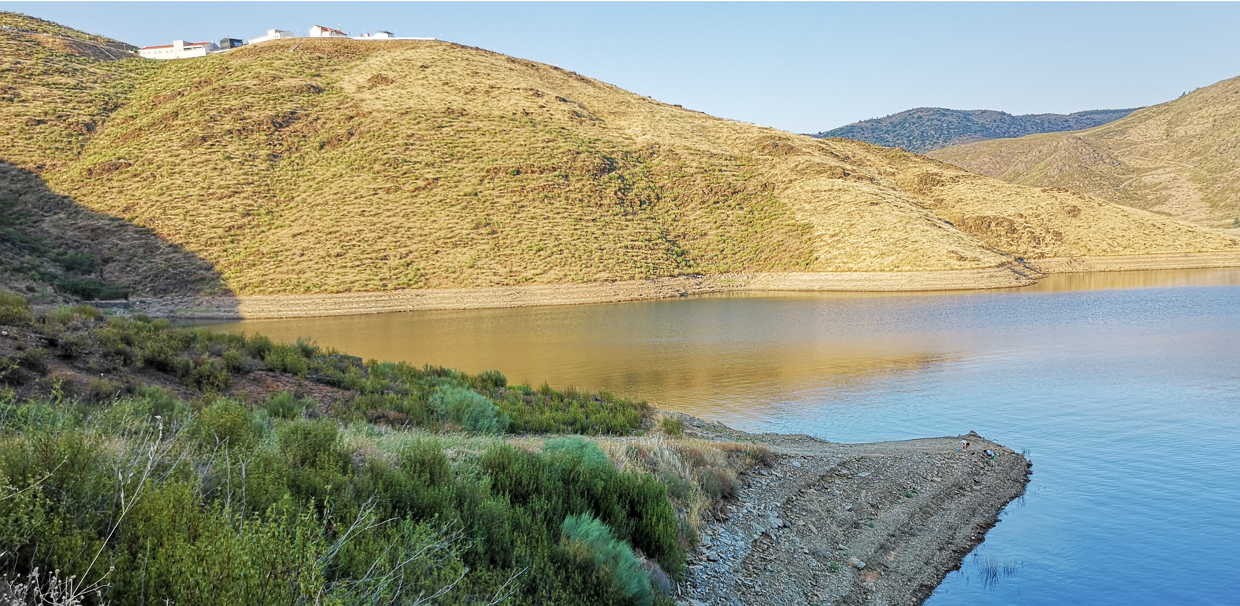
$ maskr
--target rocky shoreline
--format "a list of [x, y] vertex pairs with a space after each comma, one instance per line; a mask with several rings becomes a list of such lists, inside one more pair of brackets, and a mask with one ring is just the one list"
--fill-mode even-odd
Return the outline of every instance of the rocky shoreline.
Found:
[[[862, 444], [835, 444], [800, 435], [750, 434], [685, 416], [686, 434], [704, 438], [760, 442], [772, 450], [774, 463], [745, 475], [735, 502], [703, 530], [699, 545], [690, 558], [688, 574], [677, 590], [678, 602], [692, 606], [762, 604], [898, 605], [922, 603], [949, 572], [958, 568], [966, 555], [981, 541], [1006, 505], [1023, 494], [1032, 468], [1023, 455], [972, 433], [963, 436]], [[969, 448], [961, 449], [961, 440], [969, 440]]]
[[1240, 252], [1174, 253], [1150, 255], [1032, 259], [984, 268], [924, 271], [777, 273], [746, 273], [670, 277], [628, 281], [412, 290], [318, 294], [180, 296], [109, 302], [130, 311], [157, 317], [208, 320], [270, 319], [337, 316], [416, 311], [527, 307], [667, 299], [725, 293], [756, 292], [875, 292], [962, 291], [1030, 286], [1051, 273], [1240, 267]]

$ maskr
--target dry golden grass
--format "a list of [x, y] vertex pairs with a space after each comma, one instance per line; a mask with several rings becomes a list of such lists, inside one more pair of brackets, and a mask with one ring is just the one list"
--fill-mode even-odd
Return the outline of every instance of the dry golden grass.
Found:
[[1233, 78], [1193, 92], [1173, 101], [1138, 111], [1117, 122], [1078, 132], [1049, 134], [960, 145], [933, 152], [929, 155], [978, 172], [1021, 184], [1064, 187], [1107, 200], [1149, 210], [1214, 227], [1240, 227], [1240, 78]]
[[1062, 192], [1014, 186], [907, 153], [844, 140], [820, 140], [712, 117], [645, 98], [564, 70], [443, 41], [282, 40], [201, 59], [147, 64], [132, 73], [123, 103], [101, 119], [73, 160], [43, 170], [47, 183], [92, 209], [127, 219], [206, 259], [237, 294], [343, 292], [605, 281], [733, 272], [898, 271], [991, 267], [1018, 257], [1235, 249], [1237, 241], [1158, 217]]

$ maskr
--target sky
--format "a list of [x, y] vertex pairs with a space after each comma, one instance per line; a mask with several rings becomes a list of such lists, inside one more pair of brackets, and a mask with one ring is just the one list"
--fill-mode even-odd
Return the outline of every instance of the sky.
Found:
[[354, 34], [383, 28], [404, 36], [430, 36], [561, 66], [651, 97], [720, 116], [798, 132], [815, 132], [920, 106], [1033, 113], [1142, 106], [1173, 99], [1183, 92], [1240, 74], [1240, 4], [1085, 4], [623, 3], [88, 3], [29, 3], [0, 1], [0, 9], [25, 13], [138, 45], [165, 43], [175, 38], [197, 40], [257, 36], [271, 26], [303, 33], [313, 23], [337, 27]]

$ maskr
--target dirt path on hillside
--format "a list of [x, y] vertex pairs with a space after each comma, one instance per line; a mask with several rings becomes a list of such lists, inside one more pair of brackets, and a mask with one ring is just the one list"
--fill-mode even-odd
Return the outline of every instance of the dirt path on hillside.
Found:
[[[747, 475], [736, 501], [725, 513], [726, 518], [705, 528], [677, 597], [683, 605], [800, 605], [805, 604], [866, 605], [920, 604], [983, 537], [1004, 506], [1024, 492], [1030, 466], [1024, 456], [975, 435], [867, 444], [834, 444], [799, 435], [752, 435], [685, 416], [687, 433], [707, 438], [767, 443], [777, 456], [774, 464]], [[968, 450], [960, 450], [960, 439], [972, 442]]]
[[652, 300], [734, 292], [897, 292], [996, 289], [1031, 285], [1049, 273], [1240, 267], [1240, 252], [1041, 259], [989, 268], [958, 270], [891, 272], [762, 273], [680, 277], [618, 282], [449, 289], [428, 289], [332, 294], [180, 297], [136, 299], [125, 305], [129, 310], [153, 316], [192, 319], [266, 319], [352, 315], [409, 311], [499, 308]]

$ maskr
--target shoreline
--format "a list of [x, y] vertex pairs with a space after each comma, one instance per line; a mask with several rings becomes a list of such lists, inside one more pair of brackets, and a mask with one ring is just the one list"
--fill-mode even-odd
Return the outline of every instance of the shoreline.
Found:
[[[681, 414], [688, 435], [713, 440], [748, 441], [768, 446], [776, 459], [769, 467], [759, 468], [743, 476], [737, 498], [718, 519], [708, 524], [690, 557], [688, 573], [676, 592], [679, 603], [693, 606], [756, 603], [783, 605], [814, 603], [847, 604], [922, 604], [950, 572], [959, 569], [964, 559], [998, 521], [1003, 508], [1024, 494], [1032, 468], [1023, 455], [972, 433], [961, 436], [853, 444], [832, 443], [797, 434], [750, 434]], [[972, 442], [968, 451], [958, 449], [961, 438]]]
[[1101, 271], [1125, 271], [1240, 267], [1240, 251], [1228, 252], [1036, 259], [987, 268], [897, 272], [816, 272], [742, 273], [661, 278], [627, 281], [445, 289], [416, 289], [376, 292], [293, 295], [197, 296], [133, 299], [121, 307], [150, 316], [189, 320], [240, 320], [324, 317], [416, 311], [479, 309], [588, 304], [671, 299], [702, 295], [748, 292], [917, 292], [982, 290], [1030, 286], [1050, 274]]

